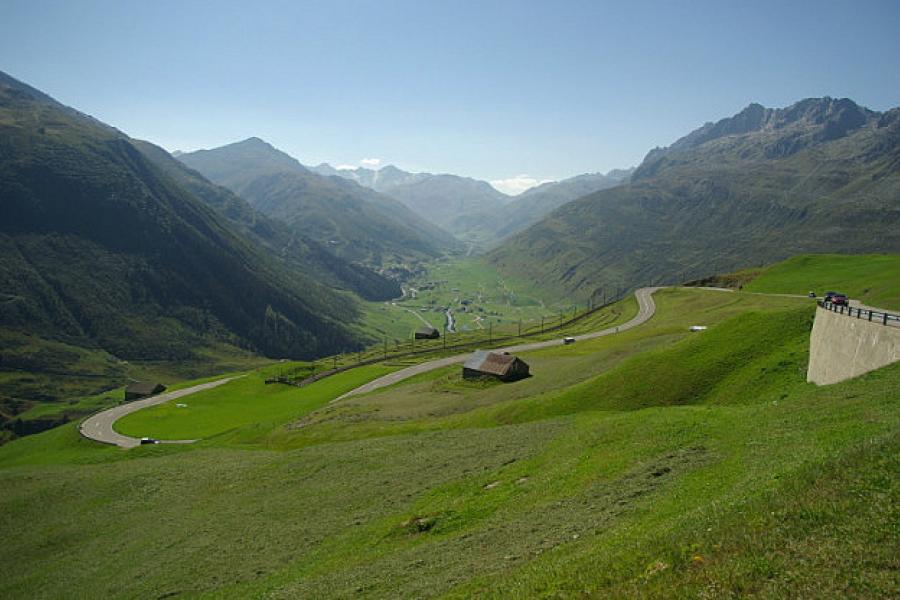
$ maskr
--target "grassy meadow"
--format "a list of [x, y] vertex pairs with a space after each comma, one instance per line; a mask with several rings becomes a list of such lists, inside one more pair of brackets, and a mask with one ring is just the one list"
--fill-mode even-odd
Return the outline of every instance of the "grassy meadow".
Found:
[[805, 255], [796, 257], [763, 269], [743, 288], [747, 291], [769, 293], [773, 292], [803, 294], [814, 290], [819, 296], [830, 290], [842, 292], [869, 305], [900, 312], [900, 255]]
[[[71, 424], [0, 446], [0, 560], [7, 568], [4, 597], [207, 597], [211, 598], [478, 597], [817, 598], [894, 596], [900, 588], [897, 499], [900, 363], [837, 385], [817, 387], [804, 381], [813, 308], [807, 299], [687, 289], [665, 289], [656, 294], [658, 313], [647, 323], [626, 333], [523, 354], [534, 376], [512, 384], [463, 381], [457, 367], [433, 371], [373, 393], [329, 404], [341, 392], [400, 365], [365, 367], [342, 373], [303, 389], [263, 384], [264, 371], [183, 400], [187, 407], [162, 406], [137, 413], [117, 423], [118, 430], [206, 438], [194, 445], [141, 447], [128, 452], [83, 440]], [[708, 325], [706, 332], [689, 333], [693, 324]]]
[[425, 272], [409, 282], [407, 295], [394, 302], [368, 303], [367, 316], [372, 318], [377, 330], [392, 339], [408, 340], [415, 329], [423, 325], [423, 320], [442, 331], [446, 322], [445, 309], [450, 308], [454, 317], [456, 333], [449, 332], [451, 340], [467, 333], [486, 332], [489, 327], [498, 332], [517, 332], [520, 320], [523, 329], [539, 327], [542, 317], [549, 323], [557, 322], [560, 315], [570, 316], [576, 308], [582, 311], [586, 308], [583, 302], [577, 307], [571, 302], [544, 303], [541, 298], [546, 295], [542, 290], [536, 290], [521, 280], [506, 278], [494, 267], [478, 257], [459, 257], [447, 259], [430, 264]]
[[806, 295], [811, 291], [821, 296], [827, 291], [839, 291], [868, 305], [900, 312], [900, 255], [892, 254], [851, 255], [839, 254], [812, 254], [797, 256], [772, 265], [745, 269], [728, 274], [714, 276], [702, 281], [702, 285], [712, 285], [759, 293], [776, 293]]

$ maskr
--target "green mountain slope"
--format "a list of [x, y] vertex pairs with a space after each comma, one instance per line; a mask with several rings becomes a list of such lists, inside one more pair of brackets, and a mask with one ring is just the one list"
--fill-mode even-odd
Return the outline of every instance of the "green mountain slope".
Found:
[[210, 180], [226, 187], [248, 201], [256, 209], [271, 217], [282, 221], [297, 231], [325, 245], [340, 256], [374, 266], [438, 256], [447, 249], [457, 249], [460, 245], [452, 236], [426, 221], [395, 200], [340, 177], [326, 177], [308, 170], [294, 159], [257, 138], [250, 139], [218, 148], [178, 155], [178, 159]]
[[[4, 342], [0, 354], [0, 402], [14, 414], [29, 400], [58, 397], [68, 391], [64, 383], [72, 373], [81, 381], [79, 391], [106, 389], [125, 382], [124, 360], [178, 362], [209, 360], [209, 354], [223, 346], [253, 350], [271, 356], [311, 357], [357, 346], [359, 341], [351, 326], [358, 314], [355, 301], [281, 261], [269, 258], [267, 249], [241, 235], [230, 223], [150, 161], [127, 136], [53, 100], [6, 75], [0, 75], [0, 333]], [[22, 379], [23, 372], [32, 378], [51, 374], [58, 381], [29, 387]]]
[[316, 280], [334, 288], [350, 290], [366, 300], [384, 300], [397, 297], [402, 293], [399, 284], [365, 267], [347, 261], [336, 256], [321, 244], [308, 237], [301, 235], [283, 222], [268, 216], [252, 208], [249, 203], [224, 187], [213, 184], [162, 149], [147, 142], [134, 141], [135, 146], [150, 160], [174, 179], [184, 188], [220, 212], [246, 236], [252, 239], [267, 249], [271, 256], [279, 258], [289, 269], [314, 276]]
[[602, 191], [565, 205], [531, 228], [511, 238], [488, 257], [495, 265], [564, 294], [590, 295], [597, 287], [642, 285], [649, 282], [693, 279], [751, 264], [765, 264], [805, 252], [895, 252], [900, 250], [900, 108], [879, 115], [845, 100], [823, 99], [805, 100], [785, 109], [763, 109], [755, 104], [734, 117], [701, 128], [664, 150], [652, 150], [627, 185]]

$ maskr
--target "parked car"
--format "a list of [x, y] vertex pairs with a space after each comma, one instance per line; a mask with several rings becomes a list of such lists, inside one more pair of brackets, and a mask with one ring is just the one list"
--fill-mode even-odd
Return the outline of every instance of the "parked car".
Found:
[[830, 302], [832, 297], [839, 294], [838, 292], [832, 291], [826, 291], [824, 295], [824, 301], [826, 302]]
[[811, 298], [816, 298], [816, 293], [813, 291], [809, 291], [808, 293], [808, 297]]
[[563, 338], [563, 343], [566, 345], [572, 344], [576, 341], [574, 337], [568, 336]]
[[836, 294], [831, 297], [831, 303], [835, 305], [842, 305], [846, 306], [849, 302], [849, 298], [843, 294]]

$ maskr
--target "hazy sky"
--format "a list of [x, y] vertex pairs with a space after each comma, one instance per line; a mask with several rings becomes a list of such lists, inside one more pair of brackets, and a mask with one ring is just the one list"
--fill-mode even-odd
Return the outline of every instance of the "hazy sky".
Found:
[[308, 164], [395, 164], [406, 169], [456, 173], [490, 180], [537, 181], [636, 165], [653, 146], [666, 145], [705, 122], [731, 115], [753, 101], [780, 107], [810, 96], [849, 97], [877, 111], [900, 105], [900, 1], [829, 1], [491, 2], [437, 1], [391, 2], [180, 2], [0, 0], [0, 69], [126, 132], [175, 151], [213, 147], [257, 135]]

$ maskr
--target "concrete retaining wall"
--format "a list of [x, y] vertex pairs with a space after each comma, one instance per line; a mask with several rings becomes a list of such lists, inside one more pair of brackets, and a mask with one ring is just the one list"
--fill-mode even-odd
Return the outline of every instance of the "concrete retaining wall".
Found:
[[817, 310], [810, 340], [810, 358], [807, 376], [807, 381], [822, 385], [840, 382], [887, 365], [900, 359], [900, 328], [887, 326], [823, 309], [820, 306]]

